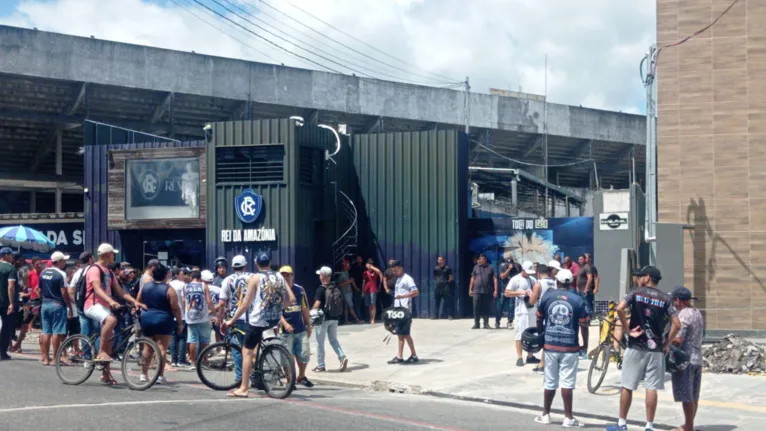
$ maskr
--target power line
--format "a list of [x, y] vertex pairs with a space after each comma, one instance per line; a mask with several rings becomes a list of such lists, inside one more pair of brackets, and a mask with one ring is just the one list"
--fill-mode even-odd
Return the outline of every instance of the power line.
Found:
[[[389, 54], [373, 46], [350, 34], [330, 24], [315, 16], [298, 6], [288, 0], [282, 0], [286, 3], [297, 9], [316, 20], [339, 32], [376, 51], [392, 59], [417, 69], [423, 70], [435, 76], [445, 79], [450, 82], [456, 82], [457, 80], [432, 72], [428, 71]], [[260, 0], [260, 1], [265, 3], [265, 0]]]
[[215, 10], [202, 3], [198, 0], [192, 0], [197, 4], [222, 18], [239, 27], [274, 46], [292, 55], [307, 61], [312, 64], [332, 72], [341, 74], [343, 73], [333, 69], [299, 54], [293, 52], [245, 27]]
[[186, 12], [195, 17], [199, 20], [223, 34], [238, 42], [248, 48], [262, 55], [267, 58], [272, 60], [278, 63], [282, 63], [280, 61], [268, 54], [254, 47], [224, 31], [220, 28], [214, 25], [207, 20], [194, 13], [193, 11], [184, 5], [175, 0], [169, 0], [175, 4]]
[[528, 166], [543, 167], [566, 167], [585, 163], [596, 162], [592, 159], [585, 159], [573, 162], [561, 164], [548, 164], [546, 165], [535, 163], [526, 162], [511, 158], [507, 156], [501, 154], [495, 151], [487, 146], [483, 144], [478, 141], [471, 139], [470, 141], [485, 149], [487, 151], [497, 156], [515, 163]]
[[[225, 2], [250, 17], [274, 29], [279, 32], [284, 34], [295, 41], [287, 41], [297, 46], [300, 44], [304, 45], [329, 56], [336, 56], [334, 54], [314, 45], [305, 42], [294, 36], [290, 36], [288, 32], [280, 29], [246, 10], [229, 0], [222, 0]], [[424, 85], [407, 78], [403, 78], [399, 76], [390, 74], [383, 72], [374, 70], [350, 61], [347, 59], [343, 59], [348, 63], [360, 69], [399, 80], [419, 85]], [[349, 69], [361, 73], [371, 77], [375, 77], [372, 74], [356, 70], [346, 66], [345, 67]], [[295, 28], [285, 24], [290, 29], [299, 33], [301, 32]], [[313, 53], [312, 54], [322, 58], [328, 59]], [[250, 5], [245, 0], [241, 2]], [[343, 66], [341, 63], [335, 63]], [[250, 6], [251, 8], [255, 9], [254, 7]]]
[[[373, 57], [331, 37], [326, 34], [319, 31], [295, 18], [275, 7], [263, 0], [259, 0], [263, 5], [271, 9], [313, 32], [349, 50], [364, 57], [388, 67], [411, 75], [416, 76], [439, 83], [444, 84], [448, 82], [458, 82], [453, 80], [445, 81], [442, 79], [437, 79], [410, 71], [390, 64]], [[284, 22], [279, 20], [273, 16], [259, 10], [260, 13], [273, 19], [285, 25]], [[251, 4], [246, 0], [240, 0], [246, 4]], [[297, 31], [293, 27], [287, 27]]]

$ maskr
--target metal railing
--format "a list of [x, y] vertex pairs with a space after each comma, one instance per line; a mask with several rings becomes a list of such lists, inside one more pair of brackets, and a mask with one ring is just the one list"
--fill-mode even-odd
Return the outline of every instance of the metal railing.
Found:
[[337, 267], [347, 255], [357, 247], [358, 231], [358, 212], [352, 199], [342, 191], [337, 192], [344, 198], [339, 205], [339, 215], [343, 216], [348, 223], [348, 227], [338, 238], [332, 245], [333, 258], [333, 262]]

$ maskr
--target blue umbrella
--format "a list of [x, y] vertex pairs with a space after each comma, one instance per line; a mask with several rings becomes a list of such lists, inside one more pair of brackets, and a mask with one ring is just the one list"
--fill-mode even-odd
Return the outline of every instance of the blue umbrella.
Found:
[[56, 247], [55, 244], [47, 238], [47, 236], [36, 230], [20, 225], [18, 226], [11, 226], [0, 228], [0, 244], [13, 247], [20, 248], [31, 249], [40, 252], [46, 252]]

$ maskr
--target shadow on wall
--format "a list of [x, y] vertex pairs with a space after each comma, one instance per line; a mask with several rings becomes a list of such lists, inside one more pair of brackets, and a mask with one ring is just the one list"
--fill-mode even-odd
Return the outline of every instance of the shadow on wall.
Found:
[[[697, 305], [699, 309], [710, 309], [707, 297], [715, 280], [717, 267], [716, 252], [719, 246], [724, 247], [746, 272], [759, 286], [762, 290], [766, 291], [766, 287], [761, 279], [752, 271], [750, 267], [728, 243], [725, 239], [716, 233], [710, 224], [704, 197], [696, 200], [691, 198], [687, 211], [687, 223], [694, 226], [690, 233], [693, 249], [693, 271], [694, 291], [698, 298]], [[707, 243], [711, 243], [710, 256], [707, 256]], [[703, 312], [707, 320], [708, 312]]]

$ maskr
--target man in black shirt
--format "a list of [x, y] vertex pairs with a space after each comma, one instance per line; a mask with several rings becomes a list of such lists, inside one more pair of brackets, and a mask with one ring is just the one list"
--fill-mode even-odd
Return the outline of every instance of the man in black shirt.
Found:
[[[516, 298], [512, 297], [506, 297], [505, 295], [501, 295], [497, 300], [495, 329], [499, 329], [503, 313], [506, 306], [509, 308], [508, 315], [508, 321], [507, 326], [509, 329], [513, 327], [513, 323], [515, 312], [515, 302]], [[517, 263], [516, 263], [511, 255], [507, 255], [500, 264], [499, 270], [501, 283], [507, 284], [510, 279], [521, 272], [521, 266]]]
[[57, 352], [67, 333], [67, 319], [72, 313], [69, 301], [67, 277], [64, 271], [69, 256], [57, 251], [51, 255], [52, 266], [44, 270], [40, 274], [39, 284], [42, 298], [41, 314], [42, 326], [42, 332], [40, 342], [43, 365], [51, 365], [50, 349], [52, 341], [53, 353]]
[[[619, 304], [616, 310], [623, 327], [629, 329], [628, 347], [624, 355], [622, 374], [622, 386], [618, 424], [607, 427], [607, 431], [621, 431], [627, 429], [626, 420], [632, 400], [632, 394], [643, 379], [646, 390], [646, 412], [647, 422], [646, 429], [652, 430], [657, 404], [657, 390], [664, 390], [665, 361], [664, 355], [668, 348], [670, 341], [675, 338], [680, 328], [680, 322], [670, 296], [658, 290], [657, 285], [662, 278], [659, 270], [651, 265], [634, 272], [638, 279], [640, 286], [631, 290]], [[668, 339], [663, 338], [664, 329], [668, 320], [673, 324]], [[626, 316], [626, 312], [630, 309], [630, 322]]]
[[442, 256], [437, 257], [437, 266], [433, 269], [434, 281], [436, 286], [435, 293], [435, 313], [432, 319], [439, 319], [441, 314], [440, 311], [440, 305], [443, 299], [444, 303], [444, 310], [450, 320], [453, 318], [452, 304], [451, 285], [453, 278], [452, 269], [446, 265], [446, 259]]
[[0, 317], [2, 321], [2, 329], [0, 329], [0, 360], [8, 360], [12, 358], [7, 353], [10, 346], [11, 338], [15, 331], [15, 326], [16, 320], [14, 298], [16, 289], [17, 271], [13, 264], [12, 249], [4, 247], [0, 249]]
[[364, 285], [364, 273], [366, 269], [362, 255], [357, 255], [354, 262], [349, 269], [349, 274], [356, 284], [358, 289], [353, 291], [353, 304], [356, 315], [365, 321], [370, 321], [366, 307], [362, 307], [362, 289]]
[[474, 267], [471, 278], [469, 288], [469, 296], [473, 296], [474, 310], [474, 325], [472, 329], [479, 329], [479, 319], [483, 317], [484, 329], [491, 329], [489, 325], [490, 308], [492, 299], [497, 297], [498, 289], [498, 281], [494, 270], [488, 263], [486, 255], [483, 253], [479, 255], [478, 262]]

